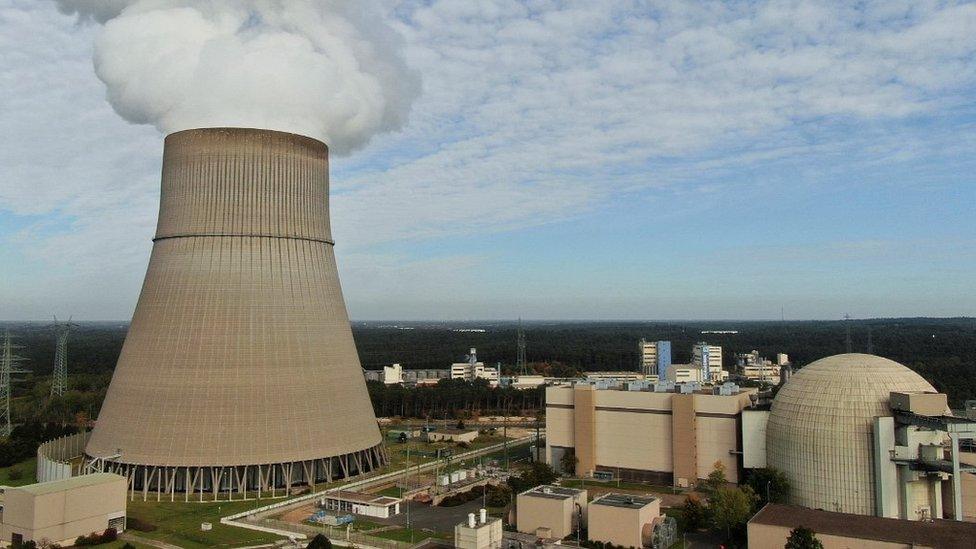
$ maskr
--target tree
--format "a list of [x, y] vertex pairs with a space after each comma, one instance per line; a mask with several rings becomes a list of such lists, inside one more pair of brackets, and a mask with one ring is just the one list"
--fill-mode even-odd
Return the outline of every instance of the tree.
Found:
[[786, 549], [823, 549], [823, 543], [816, 537], [815, 533], [812, 529], [802, 526], [798, 526], [792, 530], [784, 547]]
[[305, 549], [331, 549], [332, 547], [331, 541], [325, 536], [322, 534], [317, 534], [308, 544]]
[[768, 503], [782, 503], [786, 501], [788, 497], [790, 489], [790, 484], [788, 479], [782, 471], [774, 468], [751, 469], [746, 478], [745, 484], [751, 487], [758, 499], [758, 503], [757, 507], [761, 507]]
[[723, 486], [717, 489], [709, 498], [709, 513], [711, 518], [712, 528], [716, 531], [724, 534], [727, 540], [732, 539], [733, 535], [739, 535], [751, 516], [755, 499], [755, 495], [749, 486], [740, 488], [728, 487]]
[[721, 487], [725, 486], [727, 483], [727, 479], [725, 473], [725, 465], [720, 461], [716, 461], [713, 465], [713, 471], [709, 473], [708, 477], [699, 484], [702, 491], [709, 495], [713, 494]]
[[567, 448], [560, 459], [560, 467], [564, 475], [575, 476], [576, 472], [576, 466], [578, 461], [576, 457], [574, 448]]
[[684, 523], [684, 530], [693, 531], [700, 529], [705, 523], [706, 515], [706, 510], [699, 497], [694, 494], [689, 494], [682, 508], [682, 516]]
[[556, 480], [557, 476], [551, 467], [547, 464], [540, 462], [531, 462], [527, 468], [519, 475], [509, 477], [507, 482], [514, 493], [520, 493], [534, 487], [545, 484], [550, 484]]
[[458, 421], [456, 425], [456, 428], [459, 430], [464, 430], [465, 428], [465, 424], [463, 420], [464, 419], [458, 419]]

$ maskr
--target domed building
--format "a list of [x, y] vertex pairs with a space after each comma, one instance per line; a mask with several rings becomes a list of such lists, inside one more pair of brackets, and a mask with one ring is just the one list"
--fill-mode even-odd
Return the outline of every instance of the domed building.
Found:
[[793, 504], [818, 509], [868, 515], [876, 514], [876, 505], [873, 428], [876, 417], [892, 417], [889, 400], [890, 392], [931, 393], [937, 392], [925, 379], [901, 364], [878, 356], [863, 354], [842, 354], [818, 360], [797, 371], [777, 394], [772, 404], [766, 427], [766, 457], [768, 465], [784, 472], [791, 484], [790, 499]]

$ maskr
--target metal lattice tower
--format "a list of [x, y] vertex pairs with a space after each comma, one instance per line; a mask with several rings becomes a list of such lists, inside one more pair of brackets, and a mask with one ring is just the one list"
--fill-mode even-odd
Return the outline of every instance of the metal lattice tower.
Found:
[[14, 374], [26, 373], [26, 371], [19, 368], [22, 358], [13, 354], [13, 350], [20, 347], [12, 344], [11, 334], [7, 330], [4, 335], [2, 350], [0, 357], [0, 437], [9, 437], [13, 427], [10, 408], [11, 400], [11, 383], [16, 380], [12, 379]]
[[62, 396], [67, 389], [67, 343], [69, 334], [72, 327], [76, 326], [69, 321], [64, 323], [59, 323], [55, 317], [56, 352], [51, 389], [51, 396]]
[[521, 375], [525, 375], [527, 373], [526, 352], [526, 340], [521, 318], [519, 318], [517, 337], [517, 354], [516, 369]]
[[852, 353], [851, 323], [852, 318], [850, 314], [845, 314], [844, 318], [845, 322], [845, 353]]

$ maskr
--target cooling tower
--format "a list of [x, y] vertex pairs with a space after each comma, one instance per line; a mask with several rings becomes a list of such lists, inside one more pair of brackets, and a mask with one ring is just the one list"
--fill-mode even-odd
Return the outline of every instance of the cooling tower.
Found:
[[385, 462], [381, 439], [357, 355], [338, 278], [328, 211], [328, 149], [324, 143], [302, 136], [266, 130], [217, 128], [180, 131], [165, 138], [159, 219], [146, 277], [122, 351], [86, 452], [90, 468], [127, 475], [131, 489], [155, 496], [178, 493], [233, 497], [251, 492], [270, 495], [299, 484], [326, 482], [367, 472]]

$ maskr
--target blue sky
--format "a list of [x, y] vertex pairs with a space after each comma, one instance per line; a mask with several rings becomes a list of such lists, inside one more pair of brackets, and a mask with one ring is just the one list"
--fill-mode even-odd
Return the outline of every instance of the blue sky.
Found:
[[[495, 2], [378, 2], [375, 9], [402, 38], [398, 54], [423, 83], [402, 124], [374, 130], [367, 143], [333, 159], [333, 217], [340, 271], [350, 313], [355, 319], [599, 319], [774, 318], [815, 318], [976, 315], [976, 5], [963, 2], [866, 2], [855, 8], [845, 3], [744, 2], [685, 5], [648, 2]], [[123, 121], [106, 99], [106, 86], [92, 70], [93, 45], [103, 28], [59, 12], [51, 1], [0, 0], [0, 126], [9, 129], [0, 135], [0, 319], [47, 318], [54, 314], [84, 319], [128, 319], [139, 293], [155, 221], [162, 133], [154, 127]]]

